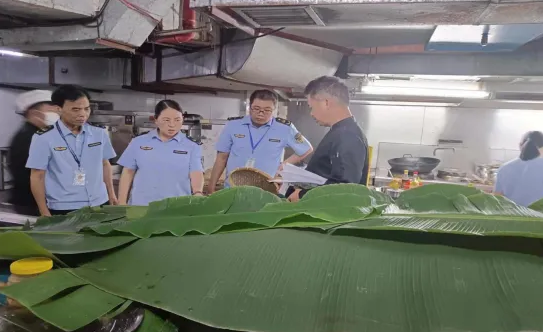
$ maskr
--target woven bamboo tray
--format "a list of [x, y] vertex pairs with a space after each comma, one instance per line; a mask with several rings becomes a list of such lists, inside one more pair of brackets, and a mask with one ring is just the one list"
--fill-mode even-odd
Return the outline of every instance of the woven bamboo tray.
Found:
[[277, 194], [277, 186], [273, 183], [269, 182], [272, 178], [266, 173], [254, 168], [242, 167], [243, 168], [238, 168], [231, 172], [229, 176], [229, 182], [232, 187], [243, 186], [253, 186], [258, 187], [264, 190], [272, 193]]

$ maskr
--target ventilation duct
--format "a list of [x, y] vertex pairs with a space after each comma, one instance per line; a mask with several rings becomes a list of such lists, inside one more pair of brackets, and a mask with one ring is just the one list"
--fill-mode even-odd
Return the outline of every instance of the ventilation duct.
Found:
[[218, 48], [189, 54], [175, 55], [164, 55], [161, 66], [157, 66], [154, 60], [146, 61], [145, 80], [148, 83], [156, 81], [156, 67], [162, 68], [159, 76], [163, 82], [214, 88], [220, 90], [250, 90], [258, 86], [273, 88], [288, 88], [301, 91], [310, 80], [323, 75], [334, 75], [344, 55], [336, 51], [268, 35], [255, 39], [238, 30], [232, 42]]
[[[130, 49], [141, 46], [162, 18], [172, 11], [172, 5], [180, 0], [130, 0], [130, 4], [135, 5], [149, 13], [145, 15], [137, 11], [120, 1], [114, 0], [101, 1], [105, 7], [99, 10], [99, 17], [95, 22], [88, 24], [77, 24], [66, 26], [32, 27], [17, 28], [0, 30], [0, 38], [3, 47], [30, 52], [61, 50], [108, 48], [112, 47]], [[93, 0], [78, 0], [78, 7], [96, 2]]]
[[232, 8], [235, 12], [248, 22], [255, 27], [275, 27], [308, 25], [323, 26], [325, 25], [320, 17], [311, 6], [278, 6], [276, 7], [268, 7], [264, 8], [260, 7], [250, 7]]
[[[356, 26], [376, 24], [385, 25], [389, 24], [416, 25], [449, 25], [453, 24], [470, 25], [523, 23], [543, 23], [543, 18], [541, 14], [543, 7], [543, 1], [513, 0], [191, 0], [191, 8], [225, 7], [234, 11], [250, 25], [283, 26], [315, 25], [315, 17], [311, 16], [305, 9], [309, 8], [327, 26]], [[285, 22], [278, 16], [284, 7], [288, 9]], [[295, 6], [299, 9], [294, 10]]]

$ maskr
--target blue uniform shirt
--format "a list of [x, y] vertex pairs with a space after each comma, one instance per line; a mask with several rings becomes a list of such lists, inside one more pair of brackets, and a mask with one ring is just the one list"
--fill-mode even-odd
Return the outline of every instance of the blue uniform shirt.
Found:
[[190, 139], [184, 133], [179, 133], [168, 141], [164, 142], [160, 140], [156, 129], [148, 133], [134, 138], [120, 158], [118, 164], [136, 171], [132, 187], [130, 205], [147, 205], [151, 202], [161, 200], [166, 198], [191, 195], [192, 193], [189, 174], [194, 171], [203, 172], [202, 157], [202, 150], [200, 145]]
[[543, 158], [537, 158], [527, 161], [523, 161], [519, 157], [501, 166], [497, 175], [495, 187], [495, 192], [501, 193], [506, 197], [518, 204], [526, 207], [540, 199], [543, 198]]
[[[288, 146], [293, 149], [297, 155], [302, 155], [311, 149], [311, 145], [308, 140], [302, 136], [291, 122], [280, 118], [275, 118], [266, 124], [260, 127], [253, 126], [249, 116], [230, 118], [222, 132], [216, 145], [217, 151], [222, 152], [229, 153], [226, 169], [226, 180], [233, 170], [240, 167], [245, 167], [250, 158], [254, 158], [254, 167], [272, 176], [275, 175], [283, 158], [284, 148]], [[252, 136], [253, 144], [251, 144], [251, 134]], [[228, 181], [224, 184], [228, 187]]]
[[[45, 180], [45, 187], [47, 204], [50, 209], [57, 210], [73, 210], [88, 206], [99, 206], [109, 201], [105, 184], [103, 180], [103, 160], [114, 158], [116, 154], [111, 144], [110, 139], [105, 129], [88, 124], [84, 124], [80, 133], [75, 136], [59, 119], [57, 123], [61, 132], [54, 125], [33, 135], [26, 167], [46, 171]], [[68, 147], [66, 141], [80, 160], [82, 171], [85, 175], [85, 185], [74, 185], [74, 178], [78, 169], [78, 165]]]

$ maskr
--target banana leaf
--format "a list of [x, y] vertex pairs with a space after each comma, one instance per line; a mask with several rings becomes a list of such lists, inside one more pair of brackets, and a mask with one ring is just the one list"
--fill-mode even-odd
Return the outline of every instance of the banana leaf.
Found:
[[423, 246], [411, 243], [322, 234], [297, 230], [276, 229], [272, 230], [191, 237], [155, 237], [138, 241], [128, 247], [74, 270], [75, 274], [106, 292], [170, 312], [214, 327], [243, 331], [291, 332], [350, 331], [408, 331], [427, 332], [439, 330], [478, 331], [506, 331], [539, 330], [543, 329], [543, 316], [538, 314], [543, 302], [543, 263], [536, 256], [499, 251], [481, 251], [437, 245]]
[[113, 232], [127, 233], [140, 238], [148, 238], [154, 235], [169, 234], [176, 236], [181, 236], [189, 234], [203, 234], [207, 235], [221, 232], [244, 231], [278, 227], [309, 227], [324, 228], [328, 225], [356, 221], [376, 213], [375, 208], [344, 207], [340, 206], [327, 208], [321, 207], [310, 210], [306, 207], [287, 210], [253, 212], [245, 213], [217, 214], [193, 216], [163, 215], [159, 217], [153, 217], [147, 216], [128, 223], [100, 225], [89, 227], [93, 231], [104, 236]]
[[85, 213], [76, 211], [75, 213], [64, 216], [40, 217], [36, 222], [32, 229], [36, 231], [72, 231], [76, 232], [86, 227], [123, 218], [125, 213], [120, 214], [118, 213]]
[[0, 233], [0, 257], [3, 258], [17, 259], [29, 257], [46, 257], [55, 258], [54, 254], [78, 254], [104, 251], [125, 245], [137, 239], [131, 236], [102, 237], [91, 234], [67, 233], [28, 232], [11, 231], [9, 232]]
[[[51, 307], [60, 312], [84, 307], [77, 292], [87, 288], [85, 296], [92, 304], [92, 316], [112, 314], [128, 300], [161, 309], [207, 325], [231, 330], [273, 332], [381, 331], [432, 332], [437, 330], [490, 331], [543, 330], [543, 318], [537, 311], [543, 304], [540, 294], [543, 288], [543, 253], [540, 240], [543, 230], [541, 213], [520, 207], [507, 200], [459, 186], [440, 186], [436, 193], [422, 191], [403, 197], [403, 206], [411, 206], [411, 210], [379, 216], [382, 208], [371, 192], [351, 185], [336, 185], [313, 189], [299, 203], [269, 202], [264, 194], [263, 203], [249, 201], [258, 191], [243, 195], [245, 188], [219, 193], [207, 198], [168, 200], [151, 204], [144, 216], [129, 222], [124, 220], [100, 223], [84, 229], [102, 230], [105, 238], [115, 238], [122, 232], [142, 237], [132, 243], [82, 266], [68, 271], [89, 284], [65, 296], [55, 296], [29, 309], [48, 304], [39, 317], [66, 330], [87, 324], [91, 316], [63, 317], [53, 312]], [[436, 210], [434, 199], [453, 209], [446, 212]], [[528, 244], [522, 252], [503, 243]], [[207, 236], [181, 236], [190, 234], [212, 234]], [[313, 232], [303, 227], [328, 231]], [[273, 228], [302, 227], [294, 230]], [[28, 296], [22, 292], [18, 297]]]
[[100, 290], [93, 286], [89, 285], [85, 285], [68, 294], [56, 299], [28, 307], [28, 309], [38, 317], [66, 331], [73, 331], [89, 324], [121, 305], [126, 301], [121, 298]]
[[392, 203], [392, 199], [387, 195], [383, 193], [375, 191], [370, 189], [365, 186], [356, 184], [336, 184], [332, 185], [329, 185], [317, 187], [311, 190], [305, 194], [301, 201], [308, 200], [318, 197], [324, 197], [332, 195], [341, 194], [351, 194], [366, 198], [367, 197], [372, 200], [373, 205], [377, 205], [388, 204]]
[[50, 271], [29, 279], [22, 283], [17, 283], [7, 287], [0, 288], [0, 293], [1, 293], [11, 298], [17, 299], [22, 305], [29, 307], [37, 305], [70, 288], [82, 286], [88, 284], [85, 281], [75, 276], [67, 270], [63, 269]]
[[164, 320], [152, 312], [146, 309], [144, 319], [141, 326], [138, 328], [137, 332], [177, 332], [178, 330], [170, 321]]
[[341, 191], [342, 186], [330, 186], [319, 190], [297, 203], [284, 202], [275, 195], [254, 187], [238, 187], [220, 191], [207, 198], [181, 197], [152, 203], [144, 217], [129, 222], [123, 221], [97, 224], [86, 228], [102, 235], [107, 235], [117, 233], [127, 233], [140, 238], [147, 238], [154, 235], [169, 234], [176, 236], [182, 236], [188, 234], [211, 234], [223, 232], [256, 230], [274, 227], [313, 227], [325, 229], [327, 224], [339, 224], [358, 220], [380, 212], [384, 207], [375, 205], [377, 201], [366, 187], [362, 186], [344, 185], [345, 190]]
[[529, 207], [531, 209], [539, 212], [543, 212], [543, 199], [541, 199], [531, 204]]

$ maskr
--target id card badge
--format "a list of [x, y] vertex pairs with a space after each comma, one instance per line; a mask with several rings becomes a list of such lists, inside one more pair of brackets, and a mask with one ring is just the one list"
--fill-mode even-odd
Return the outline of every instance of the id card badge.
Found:
[[253, 158], [249, 158], [246, 163], [245, 167], [252, 168], [254, 168], [255, 163], [255, 159]]
[[86, 181], [86, 176], [84, 171], [82, 170], [84, 169], [79, 169], [74, 172], [74, 178], [73, 185], [76, 186], [84, 186]]

